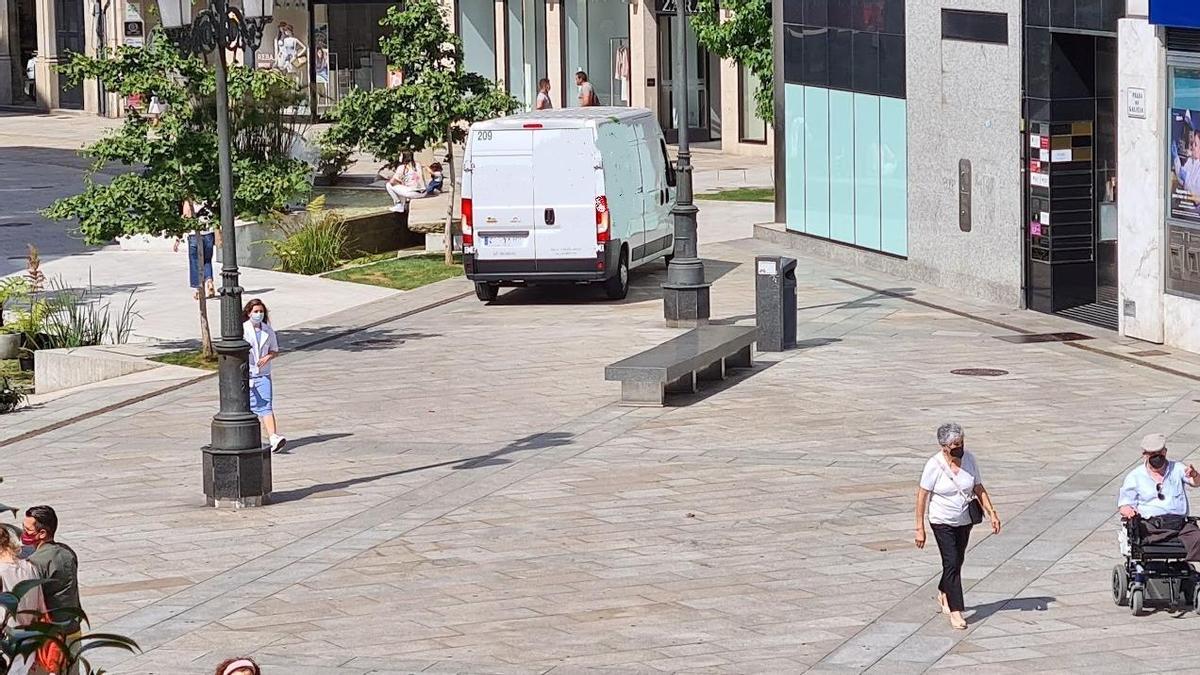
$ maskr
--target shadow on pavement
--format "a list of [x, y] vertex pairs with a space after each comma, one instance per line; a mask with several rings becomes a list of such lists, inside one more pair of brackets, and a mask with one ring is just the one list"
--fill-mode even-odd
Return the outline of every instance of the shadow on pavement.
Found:
[[1015, 598], [988, 603], [969, 608], [974, 611], [967, 619], [969, 623], [978, 623], [988, 618], [999, 611], [1019, 611], [1023, 612], [1034, 611], [1047, 611], [1049, 603], [1054, 602], [1057, 598], [1046, 596], [1036, 596], [1024, 598]]
[[[617, 305], [639, 303], [663, 298], [662, 284], [666, 282], [666, 265], [660, 262], [653, 262], [631, 271], [629, 294], [624, 300], [610, 301], [605, 298], [603, 288], [598, 284], [583, 285], [559, 284], [502, 289], [500, 296], [489, 304], [498, 306], [517, 305], [567, 305], [600, 303]], [[712, 283], [733, 271], [743, 263], [711, 259], [704, 260], [706, 281]]]
[[353, 436], [351, 433], [328, 433], [299, 438], [289, 439], [283, 450], [278, 453], [280, 455], [286, 455], [291, 454], [297, 448], [313, 445], [318, 445], [325, 442]]
[[300, 500], [326, 492], [341, 490], [359, 485], [384, 479], [437, 468], [450, 467], [455, 470], [466, 470], [508, 464], [512, 461], [503, 457], [519, 452], [557, 447], [569, 444], [574, 435], [564, 432], [550, 432], [524, 437], [490, 453], [473, 457], [456, 459], [331, 483], [318, 484], [303, 488], [271, 493], [269, 503], [281, 503]]

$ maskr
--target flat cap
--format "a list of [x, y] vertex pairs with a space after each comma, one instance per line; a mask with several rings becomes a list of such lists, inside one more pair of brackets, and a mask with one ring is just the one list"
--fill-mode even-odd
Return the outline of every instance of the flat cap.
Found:
[[1153, 433], [1145, 436], [1141, 441], [1140, 452], [1145, 453], [1156, 453], [1166, 449], [1166, 435], [1159, 433]]

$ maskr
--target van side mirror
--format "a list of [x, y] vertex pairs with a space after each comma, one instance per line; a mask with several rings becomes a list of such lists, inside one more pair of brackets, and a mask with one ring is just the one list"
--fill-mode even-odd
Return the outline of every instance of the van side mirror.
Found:
[[666, 169], [666, 179], [668, 187], [676, 187], [677, 181], [675, 164], [671, 160], [667, 150], [665, 139], [660, 139], [660, 147]]

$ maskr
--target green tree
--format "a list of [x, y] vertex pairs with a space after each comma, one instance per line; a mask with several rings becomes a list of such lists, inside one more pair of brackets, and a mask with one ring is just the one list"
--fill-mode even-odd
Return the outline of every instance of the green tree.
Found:
[[[195, 217], [184, 217], [181, 205], [186, 201], [210, 204], [214, 214], [219, 212], [219, 179], [216, 124], [215, 73], [202, 59], [183, 53], [162, 33], [156, 30], [146, 47], [123, 47], [91, 57], [76, 53], [61, 71], [71, 83], [93, 78], [121, 97], [137, 96], [147, 102], [153, 97], [166, 106], [163, 114], [151, 116], [131, 106], [121, 126], [81, 151], [95, 161], [81, 194], [57, 200], [44, 215], [55, 220], [76, 220], [85, 241], [99, 245], [120, 236], [143, 234], [180, 238], [204, 228]], [[238, 66], [229, 67], [235, 213], [254, 219], [275, 211], [310, 191], [311, 166], [292, 156], [292, 145], [301, 139], [302, 129], [283, 113], [302, 98], [293, 81], [281, 73]], [[202, 350], [210, 359], [213, 353], [204, 292], [199, 294]], [[118, 164], [128, 169], [104, 183], [96, 180], [96, 171]]]
[[[709, 50], [722, 58], [731, 59], [748, 68], [759, 81], [759, 88], [755, 97], [757, 114], [769, 123], [773, 120], [774, 106], [772, 35], [772, 0], [720, 0], [718, 9], [718, 0], [697, 0], [698, 13], [691, 17], [698, 39]], [[720, 13], [726, 13], [726, 18], [722, 21]]]
[[450, 29], [439, 0], [413, 0], [391, 7], [380, 23], [387, 31], [380, 41], [380, 50], [391, 65], [402, 69], [403, 81], [399, 87], [351, 92], [333, 112], [334, 123], [323, 140], [340, 147], [356, 147], [390, 164], [398, 163], [401, 153], [445, 145], [447, 154], [444, 168], [450, 200], [445, 221], [446, 265], [453, 264], [452, 221], [456, 187], [453, 152], [454, 144], [463, 142], [470, 123], [510, 113], [518, 109], [519, 103], [490, 80], [465, 69], [461, 39]]

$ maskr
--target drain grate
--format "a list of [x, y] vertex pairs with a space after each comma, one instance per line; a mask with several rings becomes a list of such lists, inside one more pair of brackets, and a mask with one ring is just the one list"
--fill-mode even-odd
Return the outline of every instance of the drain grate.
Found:
[[951, 374], [966, 376], [981, 377], [996, 377], [1009, 374], [1008, 371], [999, 369], [985, 368], [965, 368], [961, 369], [952, 370]]
[[1095, 339], [1093, 337], [1084, 334], [1072, 332], [1061, 332], [1059, 333], [1027, 334], [1016, 335], [996, 336], [996, 339], [1016, 344], [1024, 344], [1057, 342], [1066, 342]]
[[14, 228], [19, 227], [25, 227], [32, 226], [33, 222], [19, 221], [12, 222], [0, 222], [0, 227], [10, 227]]

